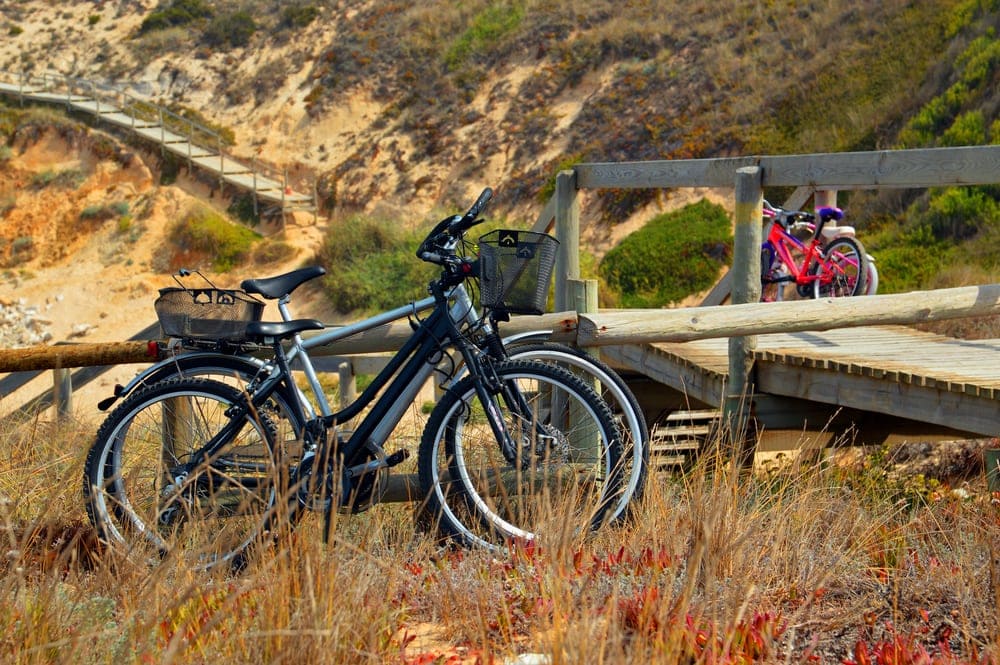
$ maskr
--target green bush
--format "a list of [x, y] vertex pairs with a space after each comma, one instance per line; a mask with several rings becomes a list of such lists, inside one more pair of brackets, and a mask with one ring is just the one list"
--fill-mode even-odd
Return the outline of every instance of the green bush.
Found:
[[209, 46], [215, 48], [230, 48], [246, 46], [257, 29], [256, 23], [248, 11], [241, 10], [228, 14], [220, 15], [211, 20], [204, 33], [203, 40]]
[[249, 257], [254, 246], [261, 236], [246, 227], [232, 222], [207, 206], [199, 205], [193, 207], [171, 230], [170, 239], [182, 249], [205, 254], [211, 257], [213, 271], [224, 272], [245, 261]]
[[252, 226], [256, 226], [260, 221], [259, 209], [255, 209], [253, 194], [245, 194], [235, 198], [227, 208], [227, 212], [232, 216], [239, 220]]
[[1000, 225], [1000, 205], [987, 189], [979, 187], [958, 187], [932, 190], [926, 211], [916, 216], [917, 220], [926, 224], [938, 240], [964, 240], [974, 236], [984, 227]]
[[337, 310], [345, 313], [357, 311], [370, 312], [397, 306], [426, 295], [426, 286], [435, 273], [434, 267], [417, 259], [415, 252], [426, 230], [404, 231], [395, 223], [356, 215], [332, 226], [315, 260], [327, 268], [327, 275], [323, 279], [324, 290], [331, 303]]
[[477, 53], [488, 49], [502, 38], [516, 29], [524, 18], [524, 8], [518, 4], [499, 3], [489, 6], [475, 17], [470, 25], [447, 50], [444, 56], [444, 61], [448, 68], [453, 70], [458, 68]]
[[169, 6], [153, 11], [143, 20], [140, 26], [140, 34], [172, 27], [182, 26], [201, 18], [209, 18], [212, 14], [211, 10], [203, 0], [173, 0]]
[[982, 110], [975, 110], [963, 114], [957, 117], [952, 124], [941, 136], [940, 145], [944, 147], [982, 145], [987, 142], [986, 131], [986, 123]]
[[281, 17], [281, 26], [288, 28], [301, 28], [308, 25], [319, 16], [320, 11], [315, 5], [309, 4], [297, 4], [288, 6], [282, 10]]
[[34, 188], [39, 189], [51, 186], [61, 187], [70, 189], [78, 187], [84, 181], [86, 177], [82, 171], [78, 169], [66, 169], [59, 171], [55, 171], [50, 169], [35, 174], [32, 178], [31, 183]]
[[731, 222], [727, 213], [721, 206], [703, 200], [677, 211], [658, 216], [641, 229], [626, 237], [621, 243], [606, 254], [600, 265], [600, 274], [610, 288], [620, 293], [621, 306], [627, 308], [647, 308], [667, 305], [709, 287], [717, 280], [720, 270], [726, 263], [732, 248]]

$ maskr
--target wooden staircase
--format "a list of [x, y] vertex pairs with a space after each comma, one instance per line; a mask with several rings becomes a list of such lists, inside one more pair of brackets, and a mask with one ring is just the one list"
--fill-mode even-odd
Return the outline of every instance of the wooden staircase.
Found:
[[92, 114], [100, 121], [124, 129], [159, 146], [162, 152], [168, 152], [187, 161], [189, 168], [196, 167], [218, 176], [220, 187], [228, 184], [253, 195], [254, 212], [258, 214], [289, 213], [299, 211], [318, 212], [315, 191], [308, 193], [296, 191], [288, 180], [287, 175], [254, 159], [248, 161], [234, 156], [226, 150], [224, 138], [217, 132], [119, 88], [72, 77], [48, 74], [38, 75], [23, 73], [17, 74], [0, 70], [0, 94], [15, 97], [23, 104], [24, 100], [63, 105], [68, 109]]
[[688, 469], [717, 431], [722, 414], [717, 408], [704, 410], [680, 410], [672, 412], [652, 427], [650, 432], [651, 450], [650, 460], [653, 468], [665, 471], [674, 471]]

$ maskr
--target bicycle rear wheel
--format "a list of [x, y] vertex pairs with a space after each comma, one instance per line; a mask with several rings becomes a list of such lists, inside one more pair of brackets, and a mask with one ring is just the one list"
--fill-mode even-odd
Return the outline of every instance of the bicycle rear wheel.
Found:
[[839, 236], [826, 245], [823, 250], [823, 258], [811, 268], [811, 274], [816, 275], [813, 294], [815, 298], [856, 296], [865, 293], [868, 267], [867, 254], [859, 241], [849, 236]]
[[[244, 393], [231, 386], [204, 378], [181, 378], [154, 383], [130, 395], [102, 424], [85, 463], [84, 493], [88, 515], [103, 539], [110, 544], [126, 546], [131, 553], [177, 554], [202, 570], [220, 565], [242, 566], [249, 548], [280, 525], [291, 523], [298, 505], [289, 498], [290, 458], [275, 444], [278, 427], [265, 410], [232, 421], [230, 408], [244, 401]], [[234, 430], [215, 451], [207, 454], [206, 443], [230, 424]]]
[[[555, 544], [579, 537], [622, 516], [613, 510], [620, 500], [625, 477], [619, 432], [608, 407], [584, 382], [561, 368], [541, 362], [509, 361], [497, 364], [493, 370], [503, 389], [482, 405], [477, 396], [476, 377], [466, 377], [446, 393], [432, 413], [423, 434], [418, 457], [419, 474], [429, 510], [443, 534], [464, 545], [496, 549], [510, 543], [540, 541]], [[497, 415], [513, 443], [513, 450], [504, 451], [487, 418]]]

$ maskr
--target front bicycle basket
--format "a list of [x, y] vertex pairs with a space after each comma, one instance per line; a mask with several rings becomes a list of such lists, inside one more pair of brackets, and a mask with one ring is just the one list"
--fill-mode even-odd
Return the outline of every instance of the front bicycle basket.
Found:
[[247, 323], [261, 320], [265, 305], [241, 290], [231, 290], [215, 288], [192, 289], [171, 287], [162, 289], [154, 305], [164, 336], [188, 339], [239, 340], [244, 337]]
[[480, 300], [483, 307], [506, 313], [538, 315], [544, 313], [559, 242], [554, 238], [545, 234], [527, 231], [509, 230], [495, 230], [479, 238], [480, 268]]

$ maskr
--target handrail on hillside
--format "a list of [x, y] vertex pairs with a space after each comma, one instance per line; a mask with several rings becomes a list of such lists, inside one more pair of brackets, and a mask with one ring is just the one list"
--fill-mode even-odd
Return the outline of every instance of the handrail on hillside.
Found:
[[[253, 193], [254, 215], [259, 214], [259, 199], [263, 196], [276, 202], [282, 211], [290, 210], [307, 202], [314, 212], [317, 208], [315, 185], [310, 185], [311, 192], [307, 195], [294, 194], [286, 169], [280, 169], [260, 160], [255, 156], [247, 160], [236, 156], [226, 148], [227, 142], [218, 131], [133, 94], [122, 88], [67, 75], [46, 73], [34, 74], [24, 71], [17, 73], [0, 71], [0, 76], [17, 80], [17, 93], [22, 102], [27, 97], [51, 91], [51, 101], [78, 108], [88, 102], [94, 102], [92, 112], [99, 118], [117, 112], [128, 118], [128, 128], [134, 132], [143, 129], [161, 130], [158, 141], [162, 154], [174, 143], [185, 143], [184, 151], [171, 148], [170, 152], [186, 158], [189, 169], [207, 166], [194, 160], [201, 159], [218, 158], [217, 171], [221, 187], [225, 185], [226, 176], [245, 175], [251, 180], [247, 188]], [[168, 133], [179, 136], [184, 141], [175, 141]], [[271, 186], [260, 187], [263, 182]]]

